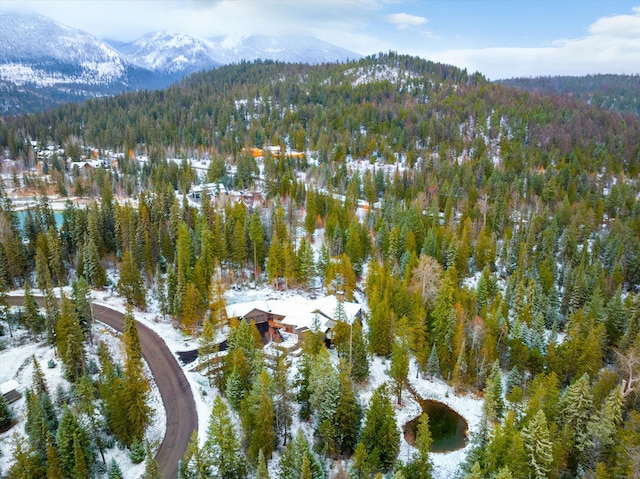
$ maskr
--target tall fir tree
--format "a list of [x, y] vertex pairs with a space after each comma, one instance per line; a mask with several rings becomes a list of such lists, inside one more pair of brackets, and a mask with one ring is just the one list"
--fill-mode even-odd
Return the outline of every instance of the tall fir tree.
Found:
[[290, 430], [292, 422], [293, 409], [292, 405], [293, 393], [288, 377], [291, 365], [290, 361], [285, 353], [278, 356], [275, 368], [273, 374], [273, 395], [275, 412], [275, 429], [284, 446], [286, 445], [290, 437]]
[[498, 360], [496, 360], [492, 368], [491, 374], [487, 381], [485, 389], [485, 400], [483, 404], [483, 412], [489, 421], [495, 422], [501, 419], [504, 413], [505, 404], [504, 406], [502, 383], [502, 378]]
[[529, 459], [529, 464], [532, 470], [532, 477], [535, 479], [547, 479], [552, 468], [553, 462], [553, 444], [551, 436], [544, 411], [539, 410], [534, 417], [522, 431], [522, 436], [524, 440], [525, 446]]
[[27, 329], [35, 338], [39, 338], [41, 334], [45, 331], [45, 322], [43, 317], [40, 313], [40, 309], [35, 301], [28, 282], [25, 282], [24, 291], [23, 310], [22, 321]]
[[336, 446], [336, 450], [341, 454], [351, 455], [355, 449], [359, 437], [362, 417], [362, 409], [354, 391], [349, 368], [343, 368], [339, 377], [339, 383], [340, 391], [337, 406], [333, 418], [335, 436], [333, 440]]
[[272, 380], [267, 371], [263, 370], [257, 377], [254, 383], [250, 393], [244, 400], [241, 406], [240, 414], [244, 431], [248, 433], [247, 457], [254, 465], [257, 462], [259, 451], [262, 450], [265, 456], [270, 458], [275, 448], [276, 443], [275, 430], [275, 417], [273, 399], [271, 391]]
[[80, 464], [80, 457], [84, 462], [84, 467], [82, 473], [85, 469], [90, 474], [90, 468], [93, 463], [93, 450], [91, 446], [90, 438], [73, 413], [73, 412], [65, 405], [57, 432], [57, 442], [60, 459], [63, 467], [67, 476], [72, 477], [76, 477], [76, 466]]
[[6, 474], [6, 479], [40, 479], [46, 477], [46, 466], [41, 456], [29, 443], [25, 438], [15, 432], [12, 438], [13, 443], [12, 450], [12, 455], [13, 461]]
[[46, 479], [64, 479], [65, 475], [55, 443], [53, 437], [49, 434], [47, 441], [47, 445], [46, 460], [47, 468]]
[[120, 269], [120, 274], [117, 285], [119, 294], [125, 297], [128, 303], [143, 309], [146, 307], [146, 297], [144, 281], [140, 270], [136, 264], [130, 252], [128, 250], [123, 253]]
[[400, 441], [400, 432], [397, 426], [395, 414], [385, 384], [375, 390], [371, 400], [370, 406], [366, 413], [365, 423], [361, 435], [361, 442], [364, 446], [368, 457], [368, 462], [375, 470], [388, 471], [394, 466], [399, 451]]
[[440, 365], [436, 347], [434, 342], [427, 362], [426, 371], [430, 378], [437, 378], [441, 375], [440, 369]]
[[393, 387], [397, 400], [398, 405], [402, 404], [402, 392], [408, 377], [409, 365], [409, 350], [408, 345], [405, 339], [400, 337], [396, 339], [393, 344], [392, 349], [391, 365], [389, 370], [389, 374], [392, 380]]
[[299, 479], [302, 477], [303, 465], [306, 461], [311, 479], [324, 479], [326, 474], [320, 462], [311, 449], [309, 443], [300, 429], [295, 437], [285, 448], [282, 454], [280, 462], [280, 470], [279, 479]]
[[93, 287], [100, 288], [107, 284], [106, 272], [101, 262], [99, 250], [94, 240], [89, 236], [85, 239], [83, 251], [83, 272], [87, 280]]
[[126, 406], [127, 429], [123, 438], [124, 443], [130, 445], [135, 441], [142, 441], [145, 432], [153, 417], [153, 411], [148, 404], [148, 399], [150, 392], [149, 382], [144, 373], [142, 354], [136, 323], [132, 312], [129, 307], [124, 317], [124, 323], [122, 340], [125, 352], [125, 361], [123, 378], [122, 401]]
[[413, 458], [405, 466], [401, 468], [405, 477], [417, 479], [432, 479], [432, 474], [433, 466], [431, 462], [429, 453], [433, 441], [429, 426], [429, 418], [427, 414], [422, 414], [419, 420], [414, 444], [417, 450]]
[[227, 407], [218, 395], [215, 400], [210, 417], [207, 432], [207, 437], [203, 449], [203, 453], [209, 456], [208, 460], [212, 465], [213, 470], [215, 470], [218, 477], [222, 479], [243, 479], [247, 477], [248, 473], [248, 465], [242, 452], [240, 443], [238, 440], [238, 435], [231, 421]]
[[152, 453], [150, 445], [148, 441], [145, 444], [145, 468], [141, 479], [161, 479], [162, 477], [159, 470], [159, 465]]
[[261, 449], [258, 456], [258, 462], [255, 479], [271, 479], [267, 468], [266, 460]]

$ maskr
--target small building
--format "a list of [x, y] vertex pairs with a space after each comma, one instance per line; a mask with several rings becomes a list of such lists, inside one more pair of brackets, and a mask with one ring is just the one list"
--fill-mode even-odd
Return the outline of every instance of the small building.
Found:
[[20, 384], [16, 380], [12, 379], [0, 384], [0, 392], [7, 402], [11, 403], [17, 400], [21, 397], [21, 393], [19, 392]]

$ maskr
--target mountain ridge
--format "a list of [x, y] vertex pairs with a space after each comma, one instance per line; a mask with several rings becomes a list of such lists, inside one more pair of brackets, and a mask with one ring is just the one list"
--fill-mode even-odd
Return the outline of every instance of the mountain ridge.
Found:
[[260, 59], [297, 63], [341, 62], [361, 57], [357, 54], [311, 37], [294, 36], [272, 37], [261, 36], [239, 37], [214, 37], [206, 39], [181, 33], [157, 32], [148, 33], [131, 42], [124, 42], [100, 39], [84, 31], [69, 27], [42, 15], [10, 12], [0, 12], [0, 21], [4, 27], [0, 33], [0, 114], [28, 113], [59, 105], [68, 101], [81, 101], [88, 98], [107, 96], [126, 91], [163, 88], [197, 71], [209, 70], [227, 64]]

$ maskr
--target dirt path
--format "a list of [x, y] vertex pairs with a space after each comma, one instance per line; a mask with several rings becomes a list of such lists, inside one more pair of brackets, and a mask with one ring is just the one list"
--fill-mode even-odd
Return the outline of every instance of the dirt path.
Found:
[[[164, 479], [170, 479], [177, 478], [178, 463], [182, 458], [193, 431], [197, 429], [197, 415], [195, 403], [188, 381], [173, 355], [164, 342], [156, 333], [146, 326], [137, 321], [137, 327], [143, 354], [151, 370], [161, 395], [166, 412], [166, 434], [156, 456], [161, 474]], [[107, 307], [94, 304], [93, 311], [96, 319], [122, 332], [123, 328], [123, 314]], [[8, 296], [7, 303], [11, 306], [22, 306], [24, 297], [17, 296]], [[39, 304], [43, 306], [43, 298], [35, 298]]]

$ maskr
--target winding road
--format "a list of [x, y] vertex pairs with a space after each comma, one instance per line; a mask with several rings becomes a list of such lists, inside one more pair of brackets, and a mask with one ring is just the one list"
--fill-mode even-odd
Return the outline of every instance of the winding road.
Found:
[[[190, 386], [183, 372], [174, 356], [165, 343], [154, 331], [137, 321], [137, 327], [143, 355], [150, 368], [162, 398], [166, 413], [166, 432], [162, 443], [156, 454], [156, 459], [163, 479], [172, 479], [178, 477], [178, 463], [183, 457], [193, 431], [197, 429], [197, 413], [195, 403]], [[123, 332], [123, 313], [104, 306], [93, 304], [93, 312], [96, 319], [114, 328], [119, 332]], [[8, 296], [7, 300], [8, 306], [22, 306], [24, 298], [20, 296]], [[40, 306], [45, 305], [42, 297], [35, 299]]]

